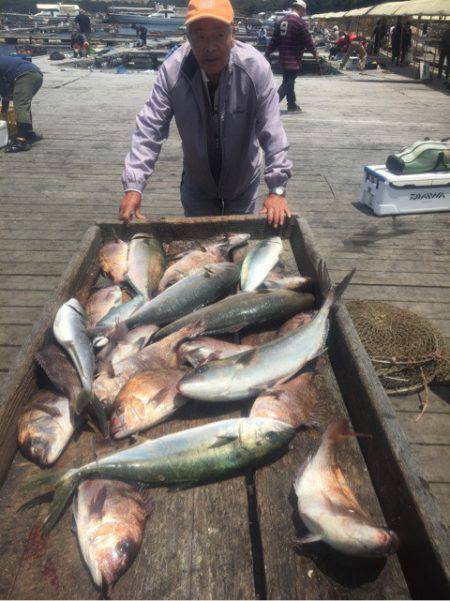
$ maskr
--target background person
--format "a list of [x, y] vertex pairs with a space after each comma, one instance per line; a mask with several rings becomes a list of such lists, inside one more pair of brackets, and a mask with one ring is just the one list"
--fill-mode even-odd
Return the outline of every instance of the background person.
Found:
[[450, 63], [450, 28], [447, 28], [443, 33], [440, 41], [439, 48], [439, 52], [438, 73], [437, 77], [440, 78], [442, 77], [444, 62], [446, 62], [446, 73], [445, 77], [448, 78], [449, 77]]
[[294, 0], [292, 7], [292, 12], [285, 17], [281, 18], [275, 25], [273, 36], [266, 53], [266, 57], [269, 58], [271, 53], [277, 50], [279, 51], [279, 61], [283, 76], [282, 83], [278, 90], [280, 103], [286, 96], [287, 100], [287, 110], [293, 112], [301, 112], [301, 108], [296, 104], [295, 85], [295, 81], [301, 67], [301, 63], [302, 55], [305, 49], [309, 50], [315, 59], [319, 58], [313, 41], [306, 24], [302, 18], [306, 13], [306, 3], [302, 0]]
[[277, 93], [270, 66], [261, 53], [250, 45], [234, 40], [232, 34], [233, 10], [229, 0], [190, 0], [186, 20], [188, 40], [163, 63], [158, 72], [149, 99], [137, 117], [137, 129], [132, 139], [131, 149], [126, 158], [122, 177], [125, 193], [120, 205], [119, 218], [127, 222], [134, 216], [140, 219], [141, 196], [147, 182], [153, 171], [163, 143], [167, 137], [171, 120], [175, 118], [183, 149], [183, 171], [180, 189], [181, 200], [186, 216], [246, 214], [255, 212], [261, 168], [261, 147], [264, 152], [264, 175], [269, 191], [264, 201], [262, 212], [267, 214], [269, 222], [278, 227], [291, 214], [286, 201], [286, 184], [291, 175], [291, 164], [287, 156], [288, 142], [281, 122]]
[[5, 150], [8, 153], [13, 153], [30, 150], [30, 144], [39, 141], [42, 137], [33, 131], [31, 108], [32, 99], [42, 86], [43, 80], [43, 74], [37, 66], [30, 62], [18, 57], [0, 56], [0, 95], [2, 99], [2, 108], [7, 112], [10, 100], [13, 100], [17, 123], [17, 136], [9, 142]]
[[75, 18], [75, 23], [77, 23], [79, 31], [86, 36], [86, 38], [89, 42], [92, 31], [91, 28], [91, 22], [89, 17], [82, 8], [79, 13]]

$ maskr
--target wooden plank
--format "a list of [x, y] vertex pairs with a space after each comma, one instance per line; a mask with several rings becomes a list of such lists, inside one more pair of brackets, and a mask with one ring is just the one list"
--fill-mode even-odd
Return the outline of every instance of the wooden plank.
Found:
[[412, 302], [419, 302], [425, 300], [430, 303], [450, 303], [450, 288], [433, 287], [384, 285], [382, 286], [374, 285], [352, 284], [347, 290], [344, 298], [347, 300], [362, 299], [388, 301], [393, 298], [400, 299]]
[[[0, 264], [0, 275], [17, 276], [31, 275], [48, 276], [59, 276], [64, 270], [67, 264], [63, 262], [31, 262], [28, 261], [24, 262], [10, 262], [7, 264], [4, 263]], [[0, 314], [0, 321], [2, 317]]]
[[[411, 412], [398, 413], [398, 419], [401, 426], [405, 432], [411, 444], [450, 445], [449, 437], [450, 427], [450, 413], [426, 413], [417, 421], [420, 413], [415, 414]], [[426, 466], [423, 467], [424, 471], [426, 471]]]
[[353, 424], [356, 430], [370, 432], [374, 435], [371, 441], [361, 439], [359, 443], [370, 472], [373, 484], [388, 522], [398, 533], [403, 543], [399, 550], [398, 555], [413, 596], [419, 596], [432, 589], [437, 598], [447, 595], [450, 570], [447, 548], [448, 541], [444, 525], [434, 499], [428, 491], [415, 458], [416, 448], [411, 449], [397, 419], [390, 403], [375, 373], [365, 350], [359, 345], [357, 336], [347, 311], [341, 306], [333, 317], [337, 323], [330, 329], [329, 350], [332, 365]]
[[0, 307], [26, 307], [30, 306], [35, 307], [41, 307], [48, 301], [48, 291], [42, 290], [35, 291], [35, 290], [4, 291], [0, 290]]
[[[446, 275], [444, 274], [450, 273], [450, 264], [446, 261], [430, 261], [425, 258], [421, 260], [413, 261], [404, 260], [400, 261], [394, 260], [383, 260], [383, 274], [391, 273], [400, 274], [404, 273], [413, 274], [439, 274], [445, 281]], [[370, 272], [379, 271], [380, 263], [376, 257], [368, 258], [360, 257], [358, 260], [358, 274], [365, 271]], [[349, 258], [340, 258], [328, 257], [327, 264], [331, 271], [338, 270], [343, 271], [347, 271], [355, 259]]]
[[416, 454], [417, 460], [425, 477], [428, 482], [441, 482], [450, 483], [450, 447], [447, 442], [445, 445], [441, 444], [437, 445], [433, 444], [422, 444], [412, 443], [411, 445], [414, 452]]
[[[142, 549], [130, 570], [115, 586], [113, 596], [118, 599], [194, 599], [199, 598], [248, 599], [255, 598], [250, 537], [247, 516], [247, 495], [244, 478], [240, 477], [175, 493], [169, 493], [162, 489], [152, 489], [154, 511], [148, 523]], [[39, 549], [10, 544], [3, 556], [4, 561], [0, 585], [1, 598], [42, 599], [97, 599], [98, 595], [81, 560], [75, 536], [70, 534], [71, 512], [67, 512], [45, 543]], [[0, 510], [5, 519], [2, 524], [2, 532], [15, 531], [15, 540], [31, 542], [47, 511], [44, 506], [25, 513], [21, 524], [17, 525], [17, 509], [23, 501], [22, 491], [26, 481], [38, 470], [18, 456], [0, 495]], [[181, 427], [191, 427], [220, 417], [228, 408], [215, 408], [205, 420], [203, 410], [191, 406], [188, 411], [182, 413], [176, 421], [168, 422], [150, 431], [151, 438], [177, 431]], [[92, 436], [84, 433], [79, 441], [71, 443], [58, 464], [67, 468], [92, 460]]]
[[[429, 389], [428, 393], [429, 401], [427, 412], [432, 413], [450, 413], [450, 390], [448, 386], [440, 386], [432, 385]], [[416, 394], [404, 396], [391, 396], [389, 399], [393, 407], [399, 412], [410, 412], [415, 413], [419, 411], [421, 406], [425, 399], [425, 392], [421, 392]]]
[[[267, 599], [375, 599], [410, 598], [398, 561], [395, 556], [379, 562], [346, 558], [325, 545], [310, 551], [305, 547], [292, 553], [292, 541], [305, 532], [295, 507], [296, 499], [292, 486], [298, 468], [317, 446], [321, 435], [313, 429], [299, 433], [290, 446], [290, 452], [275, 464], [263, 468], [255, 473], [255, 485], [259, 516], [267, 593]], [[384, 519], [376, 498], [357, 443], [353, 441], [346, 444], [339, 454], [339, 464], [349, 477], [352, 487], [361, 499], [362, 505], [379, 525], [384, 524]], [[324, 395], [324, 412], [326, 416], [324, 427], [335, 417], [347, 415], [338, 387], [329, 365], [321, 378]]]
[[26, 325], [15, 324], [13, 325], [2, 325], [0, 328], [0, 345], [7, 345], [20, 346], [28, 336], [32, 328], [30, 324]]
[[[430, 483], [430, 489], [433, 495], [436, 499], [438, 504], [443, 510], [445, 516], [450, 516], [450, 483]], [[450, 521], [447, 517], [447, 527], [450, 526]]]
[[0, 275], [0, 289], [4, 291], [13, 290], [39, 290], [48, 291], [53, 290], [59, 281], [59, 277], [55, 276], [29, 275]]
[[3, 394], [0, 400], [0, 438], [3, 442], [2, 453], [0, 459], [0, 483], [4, 480], [16, 449], [16, 425], [18, 416], [29, 394], [34, 372], [34, 356], [37, 350], [42, 346], [49, 327], [61, 303], [76, 291], [80, 292], [82, 281], [89, 289], [98, 272], [98, 268], [93, 266], [93, 260], [97, 253], [101, 238], [99, 227], [93, 227], [87, 232], [78, 254], [70, 262], [59, 285], [57, 286], [51, 299], [49, 299], [40, 319], [33, 328], [29, 337], [24, 343], [24, 347], [17, 359], [17, 364], [12, 368], [12, 373], [3, 390]]

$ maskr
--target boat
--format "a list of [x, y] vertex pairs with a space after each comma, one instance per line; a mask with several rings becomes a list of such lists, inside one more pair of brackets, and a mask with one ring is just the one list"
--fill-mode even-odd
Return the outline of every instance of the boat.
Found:
[[116, 23], [132, 25], [144, 25], [149, 31], [154, 30], [176, 29], [184, 24], [185, 16], [185, 10], [170, 6], [166, 8], [160, 7], [156, 11], [149, 13], [141, 9], [134, 10], [128, 9], [123, 11], [112, 8], [108, 8], [108, 14], [111, 21]]
[[79, 5], [73, 4], [68, 4], [58, 3], [56, 4], [37, 4], [36, 6], [39, 12], [33, 15], [32, 18], [35, 23], [47, 25], [55, 24], [61, 21], [78, 16], [80, 9]]

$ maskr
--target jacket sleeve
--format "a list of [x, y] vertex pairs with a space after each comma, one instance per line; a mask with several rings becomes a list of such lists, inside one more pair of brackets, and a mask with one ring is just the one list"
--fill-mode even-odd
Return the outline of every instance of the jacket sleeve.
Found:
[[275, 24], [273, 33], [272, 38], [266, 51], [266, 55], [268, 55], [272, 53], [278, 49], [280, 41], [280, 21], [277, 21]]
[[122, 182], [125, 191], [132, 190], [142, 192], [149, 178], [153, 171], [163, 143], [168, 137], [170, 124], [173, 114], [173, 109], [169, 94], [169, 90], [164, 65], [158, 72], [149, 99], [137, 116], [136, 123], [137, 128], [132, 138], [131, 148], [126, 157], [122, 177]]
[[259, 142], [265, 154], [265, 166], [264, 175], [267, 186], [271, 189], [280, 186], [285, 186], [291, 176], [292, 163], [288, 158], [287, 153], [289, 146], [281, 120], [279, 106], [279, 99], [270, 66], [266, 62], [262, 68], [262, 72], [256, 84], [257, 102], [256, 133]]

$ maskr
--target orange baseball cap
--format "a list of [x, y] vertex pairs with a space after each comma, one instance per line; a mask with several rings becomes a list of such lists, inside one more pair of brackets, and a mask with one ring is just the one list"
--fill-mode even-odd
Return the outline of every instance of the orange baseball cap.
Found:
[[190, 0], [185, 21], [185, 26], [197, 20], [204, 18], [212, 18], [226, 23], [231, 24], [234, 18], [234, 10], [229, 0]]

